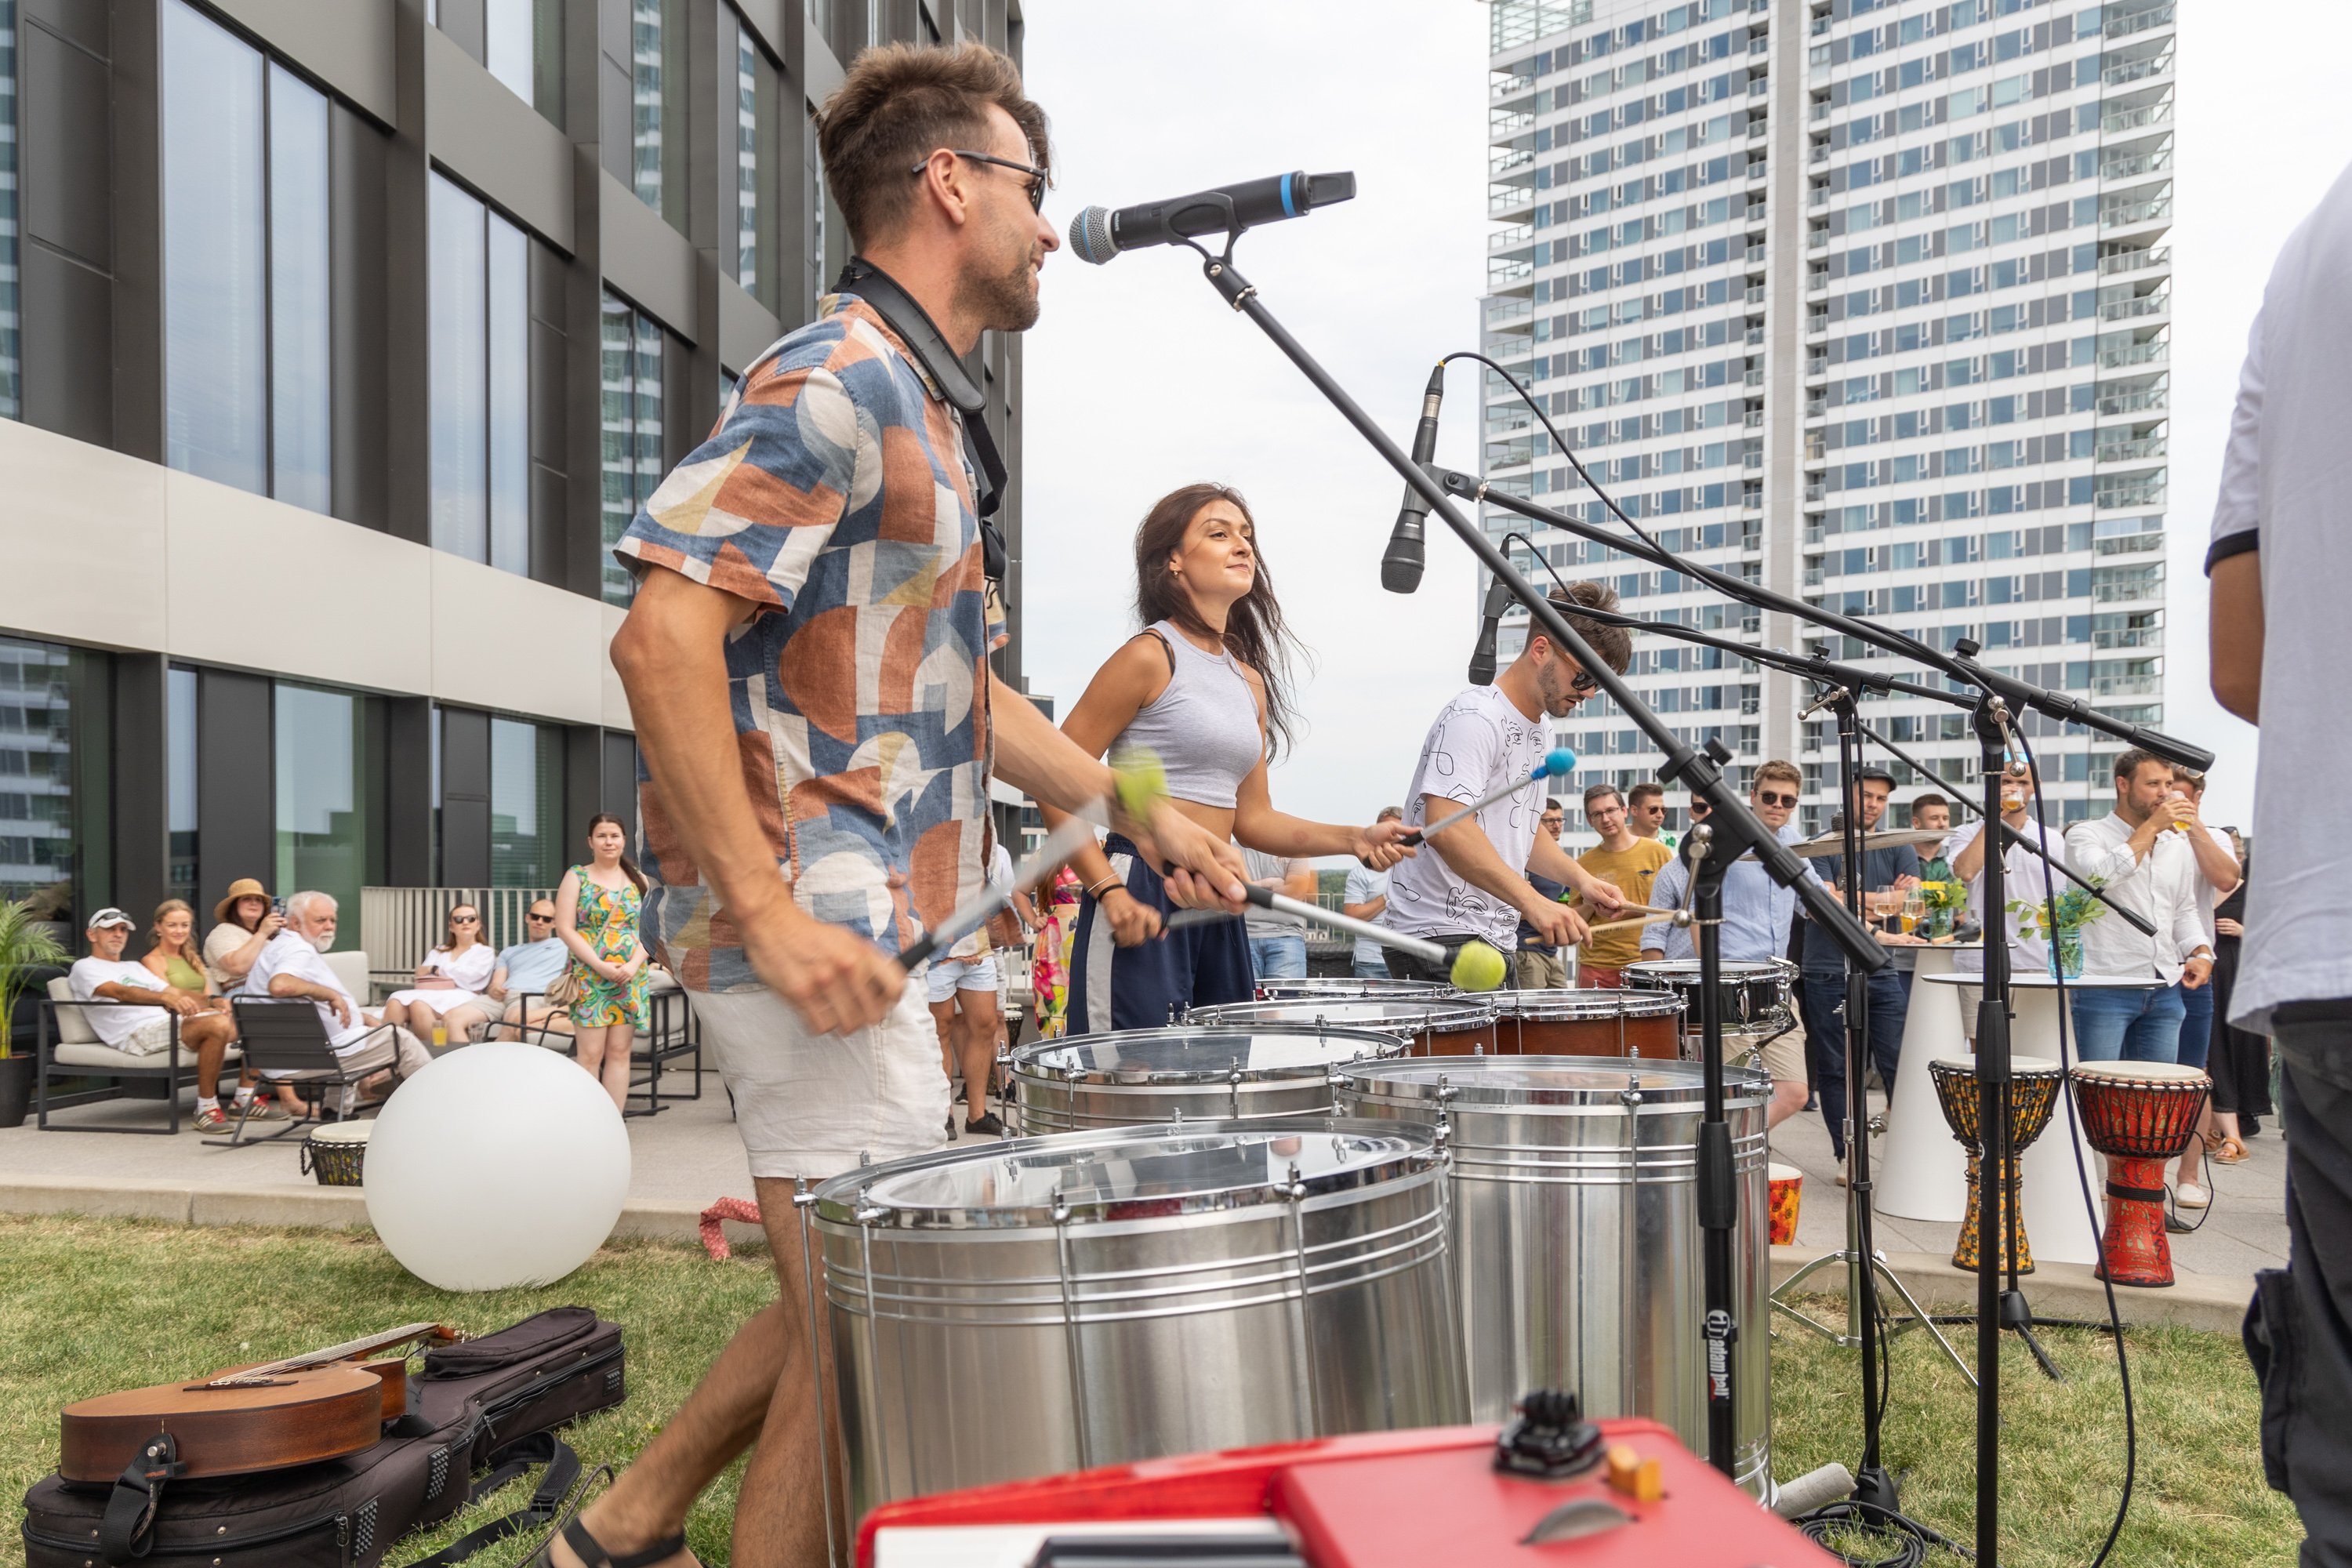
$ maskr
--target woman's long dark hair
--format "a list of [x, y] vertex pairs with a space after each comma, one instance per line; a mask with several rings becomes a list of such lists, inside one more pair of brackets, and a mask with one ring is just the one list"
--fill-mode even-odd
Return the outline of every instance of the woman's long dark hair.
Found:
[[[648, 881], [625, 847], [619, 858], [620, 867], [636, 888], [642, 897], [648, 891]], [[592, 816], [586, 826], [586, 833], [592, 836], [598, 826], [609, 823], [621, 829], [625, 842], [628, 836], [627, 826], [617, 816], [608, 813], [600, 813]]]
[[1292, 745], [1296, 710], [1289, 693], [1292, 653], [1302, 651], [1288, 630], [1268, 574], [1264, 548], [1248, 505], [1236, 489], [1210, 481], [1187, 485], [1163, 497], [1151, 507], [1136, 532], [1137, 611], [1145, 626], [1164, 620], [1198, 636], [1214, 637], [1220, 635], [1201, 618], [1190, 597], [1165, 566], [1169, 556], [1181, 549], [1190, 523], [1208, 503], [1222, 500], [1235, 507], [1251, 525], [1255, 575], [1249, 593], [1231, 607], [1222, 637], [1224, 648], [1263, 678], [1266, 700], [1266, 730], [1275, 754]]

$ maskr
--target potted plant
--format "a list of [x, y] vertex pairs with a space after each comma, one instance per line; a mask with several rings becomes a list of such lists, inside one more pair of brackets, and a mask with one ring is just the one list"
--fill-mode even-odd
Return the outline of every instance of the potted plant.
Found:
[[1923, 880], [1919, 891], [1929, 913], [1929, 926], [1925, 934], [1931, 940], [1941, 940], [1950, 935], [1968, 902], [1967, 884], [1953, 878], [1938, 878]]
[[2047, 942], [2053, 972], [2069, 979], [2079, 977], [2083, 971], [2082, 929], [2106, 912], [2106, 905], [2086, 889], [2071, 886], [2046, 901], [2041, 899], [2008, 900], [2007, 909], [2016, 921], [2020, 937], [2040, 937]]
[[36, 918], [30, 900], [0, 904], [0, 1128], [13, 1128], [22, 1124], [29, 1107], [36, 1060], [14, 1051], [14, 1030], [16, 1004], [21, 994], [32, 985], [37, 971], [69, 963], [70, 956], [50, 933], [47, 921]]

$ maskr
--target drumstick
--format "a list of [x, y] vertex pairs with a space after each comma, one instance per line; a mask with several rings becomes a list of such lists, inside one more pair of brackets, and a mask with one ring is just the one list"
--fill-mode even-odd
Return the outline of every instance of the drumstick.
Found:
[[1431, 826], [1410, 830], [1397, 841], [1407, 846], [1416, 846], [1490, 805], [1507, 798], [1529, 784], [1549, 777], [1562, 777], [1574, 770], [1576, 755], [1566, 748], [1553, 748], [1527, 777], [1516, 780], [1475, 801]]
[[1678, 927], [1685, 927], [1691, 922], [1687, 911], [1678, 910], [1653, 911], [1666, 918], [1663, 922], [1644, 917], [1618, 920], [1588, 926], [1588, 936], [1614, 930], [1660, 923], [1664, 923]]
[[1095, 799], [1045, 837], [1035, 851], [1015, 867], [1009, 884], [986, 887], [898, 955], [903, 968], [911, 973], [937, 953], [980, 927], [990, 918], [1010, 906], [1014, 892], [1024, 892], [1048, 880], [1069, 858], [1092, 840], [1097, 826], [1108, 822], [1108, 796]]

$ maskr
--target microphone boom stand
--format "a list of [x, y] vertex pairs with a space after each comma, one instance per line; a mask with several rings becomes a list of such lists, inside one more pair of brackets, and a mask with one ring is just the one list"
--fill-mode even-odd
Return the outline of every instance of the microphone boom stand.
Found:
[[1737, 1442], [1733, 1399], [1739, 1330], [1732, 1287], [1738, 1204], [1729, 1129], [1725, 1119], [1720, 1005], [1706, 978], [1719, 969], [1720, 877], [1732, 859], [1751, 847], [1773, 880], [1792, 889], [1853, 962], [1870, 973], [1886, 965], [1885, 955], [1778, 837], [1765, 831], [1722, 773], [1718, 758], [1684, 743], [1576, 632], [1560, 609], [1537, 590], [1454, 505], [1436, 479], [1406, 455], [1269, 310], [1257, 291], [1231, 264], [1234, 247], [1244, 228], [1229, 205], [1224, 252], [1216, 256], [1194, 240], [1184, 241], [1202, 258], [1204, 275], [1226, 303], [1248, 317], [1493, 574], [1503, 579], [1554, 646], [1567, 652], [1669, 759], [1660, 776], [1682, 782], [1712, 803], [1711, 853], [1695, 866], [1693, 880], [1702, 970], [1703, 1110], [1696, 1152], [1696, 1193], [1704, 1242], [1704, 1294], [1709, 1462], [1728, 1478], [1735, 1472]]

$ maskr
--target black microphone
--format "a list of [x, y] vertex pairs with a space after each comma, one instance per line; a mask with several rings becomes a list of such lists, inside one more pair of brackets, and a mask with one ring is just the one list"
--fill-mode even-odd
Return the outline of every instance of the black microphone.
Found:
[[1067, 235], [1073, 253], [1090, 263], [1101, 265], [1119, 252], [1170, 243], [1202, 234], [1222, 234], [1236, 225], [1244, 228], [1300, 216], [1315, 208], [1350, 199], [1356, 195], [1353, 172], [1312, 174], [1295, 173], [1236, 184], [1164, 201], [1143, 204], [1114, 210], [1090, 205], [1073, 219]]
[[1491, 584], [1485, 602], [1483, 623], [1476, 648], [1468, 668], [1467, 678], [1472, 684], [1486, 685], [1493, 683], [1496, 668], [1496, 639], [1501, 617], [1514, 597], [1507, 581], [1497, 577]]
[[[1423, 573], [1424, 531], [1429, 508], [1427, 501], [1408, 482], [1400, 513], [1381, 565], [1382, 588], [1395, 594], [1410, 594], [1416, 590]], [[1425, 391], [1423, 406], [1410, 456], [1416, 466], [1426, 465], [1433, 459], [1444, 393], [1444, 364], [1441, 362], [1433, 371]]]

